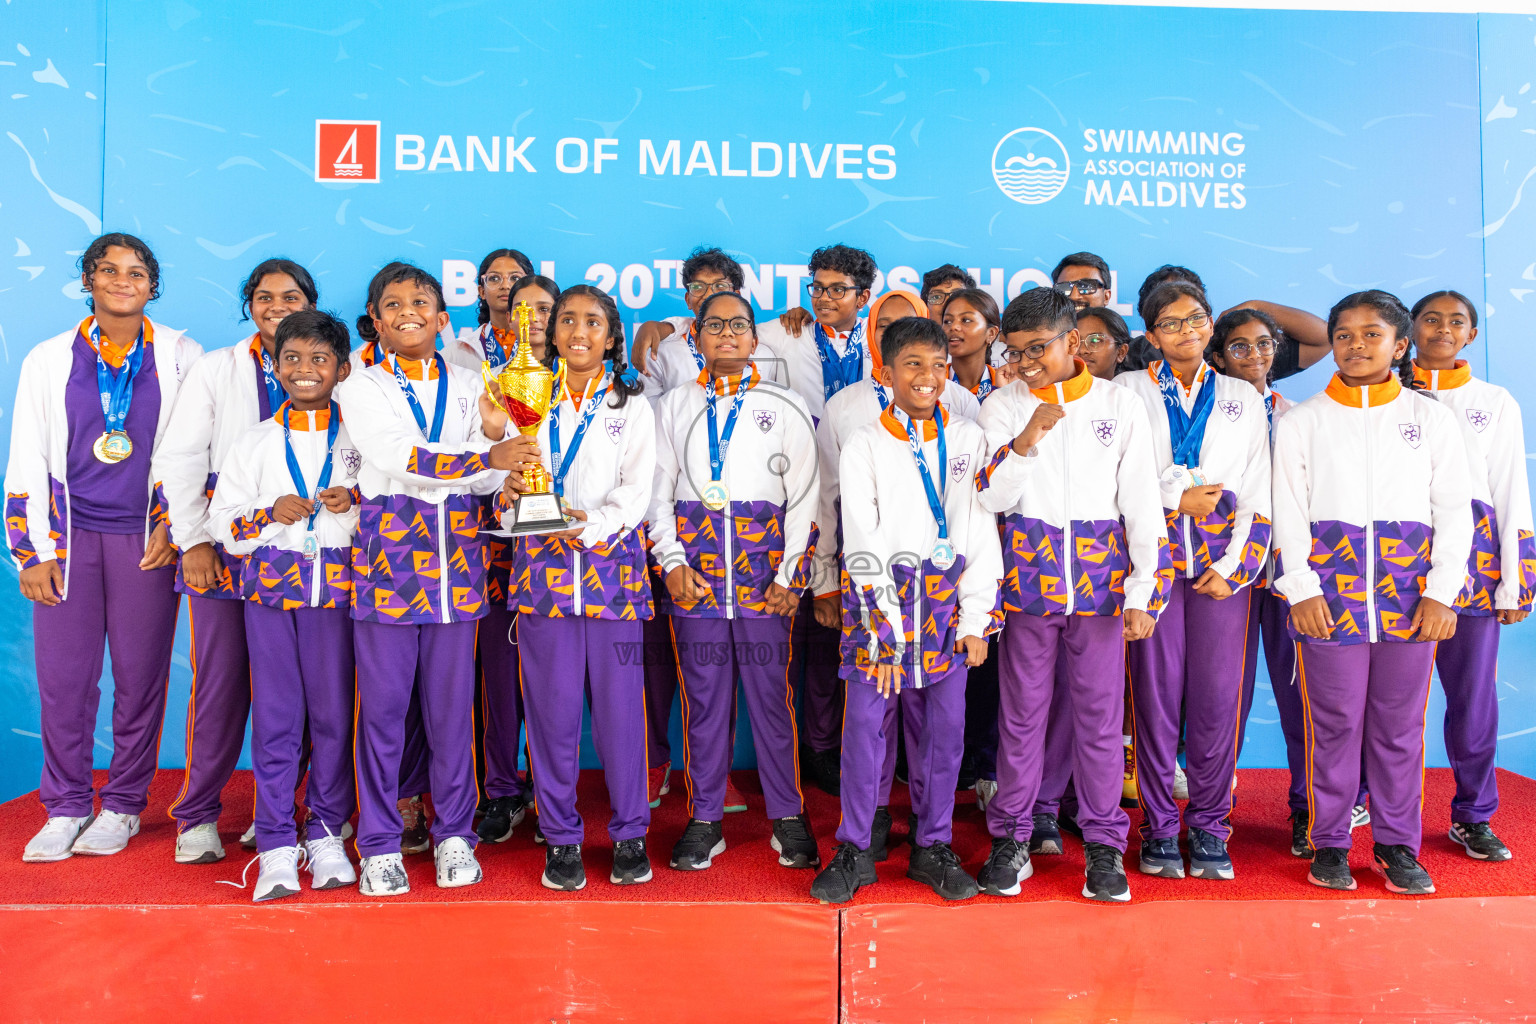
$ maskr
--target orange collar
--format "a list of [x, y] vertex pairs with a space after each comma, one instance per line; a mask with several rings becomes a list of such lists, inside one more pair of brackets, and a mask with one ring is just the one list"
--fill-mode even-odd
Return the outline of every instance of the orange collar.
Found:
[[878, 377], [879, 371], [883, 365], [880, 349], [874, 338], [874, 333], [882, 305], [893, 297], [902, 297], [912, 306], [916, 317], [925, 317], [927, 307], [923, 300], [913, 292], [905, 289], [892, 289], [874, 300], [869, 307], [865, 323], [864, 340], [871, 359], [871, 375]]
[[571, 391], [563, 373], [561, 377], [560, 400], [569, 400], [578, 411], [587, 403], [589, 394], [594, 394], [609, 380], [610, 374], [604, 371], [588, 381], [581, 393], [577, 394]]
[[711, 378], [708, 369], [701, 370], [696, 380], [701, 385], [708, 387], [712, 384], [717, 395], [724, 396], [734, 395], [736, 389], [739, 385], [743, 375], [749, 377], [748, 390], [754, 388], [758, 383], [759, 375], [754, 362], [749, 362], [741, 374], [732, 375], [722, 378]]
[[1051, 404], [1074, 401], [1086, 395], [1091, 387], [1094, 379], [1083, 361], [1074, 357], [1075, 375], [1067, 381], [1042, 388], [1031, 389], [1031, 394], [1043, 402]]
[[1452, 369], [1441, 371], [1423, 370], [1414, 362], [1414, 373], [1415, 381], [1432, 391], [1449, 390], [1466, 385], [1473, 378], [1468, 362], [1464, 360], [1456, 360]]
[[[84, 319], [78, 330], [90, 345], [99, 352], [104, 361], [115, 369], [121, 367], [132, 349], [132, 344], [126, 348], [116, 345], [96, 328], [94, 314]], [[152, 325], [146, 316], [143, 323], [143, 336], [146, 346], [153, 343]]]
[[392, 353], [387, 353], [381, 361], [392, 374], [396, 364], [402, 369], [407, 379], [412, 380], [435, 380], [438, 376], [435, 356], [424, 360], [418, 360], [402, 358]]
[[[904, 424], [897, 414], [897, 408], [893, 403], [883, 411], [880, 417], [880, 423], [892, 436], [904, 442], [910, 442], [910, 437]], [[948, 425], [948, 418], [942, 405], [935, 405], [935, 417], [922, 420], [923, 441], [936, 440], [938, 424]]]
[[331, 412], [330, 407], [313, 411], [304, 411], [293, 409], [290, 402], [285, 401], [274, 416], [279, 422], [285, 425], [291, 430], [302, 431], [323, 431], [329, 428]]
[[[1203, 380], [1209, 367], [1206, 363], [1202, 362], [1197, 369], [1195, 380], [1188, 385], [1184, 385], [1175, 372], [1175, 380], [1179, 382], [1187, 396], [1191, 391], [1194, 384], [1199, 383]], [[1147, 371], [1154, 383], [1158, 382], [1160, 369], [1163, 364], [1164, 360], [1155, 360], [1148, 366]]]
[[1402, 388], [1395, 376], [1389, 378], [1386, 382], [1370, 385], [1366, 388], [1352, 387], [1344, 384], [1336, 372], [1325, 390], [1326, 394], [1341, 405], [1354, 408], [1364, 407], [1366, 400], [1372, 408], [1388, 404], [1397, 397]]
[[366, 368], [378, 363], [383, 355], [383, 347], [379, 341], [374, 340], [364, 343], [359, 352], [359, 359]]

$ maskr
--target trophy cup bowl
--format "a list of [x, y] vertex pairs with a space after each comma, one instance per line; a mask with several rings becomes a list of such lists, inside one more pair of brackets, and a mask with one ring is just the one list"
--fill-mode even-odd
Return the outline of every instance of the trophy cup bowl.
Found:
[[[483, 365], [482, 372], [488, 391], [521, 435], [536, 438], [540, 427], [548, 417], [556, 374], [533, 358], [524, 332], [513, 358], [495, 377], [488, 362]], [[509, 536], [520, 536], [558, 532], [569, 529], [573, 520], [564, 514], [558, 497], [552, 492], [549, 472], [540, 464], [524, 473], [528, 490], [516, 498], [512, 510], [512, 524], [503, 528]]]

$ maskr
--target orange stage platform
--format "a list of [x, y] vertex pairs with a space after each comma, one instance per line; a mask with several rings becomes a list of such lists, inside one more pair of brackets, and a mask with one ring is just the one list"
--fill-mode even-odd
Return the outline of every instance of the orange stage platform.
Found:
[[[1063, 857], [1040, 857], [1023, 896], [949, 906], [904, 876], [908, 847], [897, 845], [875, 884], [844, 909], [816, 905], [807, 895], [811, 874], [776, 866], [752, 773], [737, 774], [752, 809], [726, 818], [727, 851], [707, 873], [683, 874], [665, 868], [665, 856], [686, 820], [680, 789], [664, 799], [651, 828], [655, 881], [626, 889], [609, 884], [601, 776], [583, 778], [589, 888], [578, 894], [551, 894], [537, 883], [543, 855], [526, 823], [507, 844], [480, 848], [487, 881], [464, 890], [436, 890], [430, 856], [408, 858], [413, 892], [390, 902], [365, 899], [352, 889], [302, 895], [258, 907], [232, 886], [248, 858], [235, 841], [249, 818], [250, 778], [242, 772], [226, 791], [225, 834], [231, 856], [215, 866], [178, 866], [172, 860], [174, 826], [163, 814], [180, 778], [161, 773], [141, 835], [119, 856], [42, 865], [21, 864], [19, 851], [44, 818], [34, 794], [0, 806], [0, 1021], [174, 1021], [223, 1017], [249, 1021], [322, 1015], [329, 1019], [383, 1021], [484, 1016], [511, 1021], [811, 1022], [1024, 1021], [1525, 1021], [1536, 1015], [1536, 781], [1501, 772], [1504, 807], [1497, 822], [1517, 859], [1498, 865], [1472, 863], [1447, 840], [1449, 773], [1430, 771], [1423, 860], [1438, 882], [1438, 895], [1416, 901], [1389, 895], [1368, 868], [1369, 829], [1356, 832], [1357, 893], [1330, 893], [1304, 883], [1305, 863], [1289, 856], [1281, 771], [1243, 771], [1238, 793], [1233, 883], [1131, 877], [1133, 903], [1106, 907], [1080, 900], [1082, 849], [1071, 839]], [[980, 815], [964, 795], [956, 819], [956, 850], [974, 871], [989, 845]], [[809, 811], [827, 857], [838, 814], [835, 799], [810, 792]], [[897, 832], [904, 832], [905, 794], [897, 787]]]

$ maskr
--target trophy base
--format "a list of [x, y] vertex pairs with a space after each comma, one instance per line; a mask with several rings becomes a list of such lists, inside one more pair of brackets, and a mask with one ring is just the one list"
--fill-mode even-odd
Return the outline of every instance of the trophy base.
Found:
[[555, 533], [570, 529], [576, 520], [565, 515], [556, 494], [546, 492], [523, 494], [517, 498], [513, 508], [513, 523], [505, 527], [505, 533], [511, 537]]

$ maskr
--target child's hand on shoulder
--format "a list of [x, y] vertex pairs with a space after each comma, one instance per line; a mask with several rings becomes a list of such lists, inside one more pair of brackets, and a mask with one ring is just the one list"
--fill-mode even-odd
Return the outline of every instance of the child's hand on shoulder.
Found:
[[967, 667], [976, 667], [985, 663], [988, 653], [988, 645], [982, 638], [974, 636], [961, 636], [958, 641], [956, 647], [956, 652], [965, 654]]
[[1123, 638], [1128, 641], [1146, 639], [1152, 635], [1155, 625], [1155, 621], [1150, 614], [1145, 611], [1128, 609], [1123, 614]]
[[294, 494], [290, 494], [279, 497], [272, 506], [272, 518], [283, 525], [292, 525], [307, 518], [314, 510], [314, 503]]
[[347, 512], [352, 506], [351, 492], [348, 488], [340, 486], [334, 486], [320, 491], [318, 497], [328, 511], [339, 515]]

